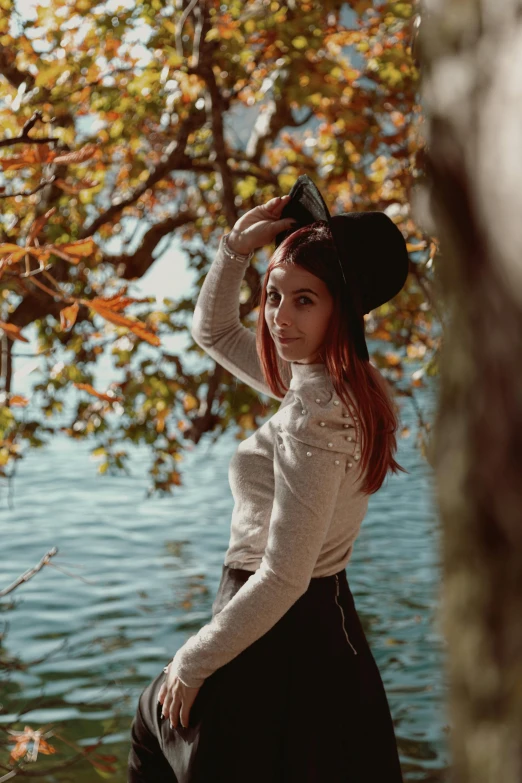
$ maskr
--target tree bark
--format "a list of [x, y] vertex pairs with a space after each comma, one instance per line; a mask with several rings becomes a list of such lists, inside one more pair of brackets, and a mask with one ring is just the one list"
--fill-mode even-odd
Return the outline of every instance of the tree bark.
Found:
[[430, 184], [430, 211], [443, 253], [438, 266], [441, 289], [450, 316], [445, 333], [440, 392], [432, 452], [443, 537], [442, 629], [448, 643], [449, 716], [451, 725], [452, 780], [461, 783], [519, 783], [522, 779], [522, 494], [521, 468], [522, 450], [522, 206], [521, 172], [522, 124], [520, 81], [522, 54], [522, 2], [500, 3], [488, 0], [434, 0], [422, 21], [419, 46], [428, 129], [427, 173]]

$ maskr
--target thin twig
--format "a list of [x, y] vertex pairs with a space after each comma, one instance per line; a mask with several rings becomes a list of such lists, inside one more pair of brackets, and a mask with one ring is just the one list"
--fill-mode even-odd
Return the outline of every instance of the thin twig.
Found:
[[46, 565], [49, 563], [50, 558], [56, 555], [58, 551], [58, 547], [53, 547], [46, 553], [37, 565], [30, 569], [29, 569], [16, 579], [12, 584], [0, 591], [0, 598], [3, 597], [11, 592], [23, 582], [27, 582], [31, 578]]
[[25, 123], [19, 136], [0, 140], [0, 148], [20, 143], [41, 143], [59, 142], [61, 139], [55, 137], [33, 138], [28, 135], [38, 120], [45, 122], [41, 111], [35, 111], [31, 118]]
[[[18, 193], [8, 193], [4, 194], [0, 193], [0, 199], [12, 198], [20, 196], [25, 198], [34, 194], [45, 187], [46, 185], [51, 184], [55, 181], [57, 175], [52, 175], [51, 179], [43, 180], [34, 189], [30, 191], [26, 191]], [[36, 141], [34, 140], [31, 139], [31, 141]]]

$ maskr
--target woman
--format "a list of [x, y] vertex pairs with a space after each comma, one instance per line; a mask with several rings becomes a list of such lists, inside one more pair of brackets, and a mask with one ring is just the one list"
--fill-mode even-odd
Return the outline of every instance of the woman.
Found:
[[[407, 247], [398, 228], [382, 213], [351, 213], [331, 218], [315, 185], [307, 176], [299, 177], [290, 194], [248, 211], [224, 237], [202, 287], [195, 310], [191, 333], [212, 358], [253, 388], [282, 401], [277, 413], [241, 444], [231, 460], [229, 478], [235, 501], [230, 540], [211, 620], [179, 649], [171, 662], [141, 694], [131, 733], [128, 782], [203, 783], [242, 781], [250, 783], [400, 783], [402, 779], [393, 725], [383, 684], [354, 605], [345, 572], [372, 493], [378, 490], [389, 471], [403, 470], [395, 460], [397, 419], [386, 384], [369, 361], [364, 336], [364, 313], [394, 296], [405, 282], [408, 269]], [[241, 281], [254, 250], [275, 241], [277, 245], [264, 280], [256, 335], [240, 323], [238, 308]]]

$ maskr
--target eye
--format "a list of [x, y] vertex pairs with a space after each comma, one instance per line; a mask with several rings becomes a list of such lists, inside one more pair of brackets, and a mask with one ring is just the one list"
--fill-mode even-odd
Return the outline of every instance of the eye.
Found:
[[[307, 306], [305, 305], [313, 304], [313, 301], [308, 297], [304, 295], [298, 297], [298, 301], [301, 302], [301, 300], [306, 300], [302, 304], [302, 306]], [[278, 296], [277, 292], [273, 291], [269, 291], [267, 295], [267, 300], [272, 302], [276, 300], [271, 299], [272, 296]]]

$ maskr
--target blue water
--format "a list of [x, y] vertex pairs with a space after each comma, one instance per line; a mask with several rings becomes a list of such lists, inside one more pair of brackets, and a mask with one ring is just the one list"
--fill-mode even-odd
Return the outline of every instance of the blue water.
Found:
[[[24, 666], [11, 671], [0, 687], [0, 724], [8, 724], [28, 701], [39, 699], [38, 705], [21, 717], [17, 728], [46, 726], [83, 749], [105, 734], [99, 753], [115, 755], [113, 780], [124, 782], [129, 728], [139, 693], [191, 634], [211, 619], [211, 609], [228, 543], [232, 502], [227, 475], [229, 460], [238, 443], [231, 432], [214, 444], [205, 438], [182, 461], [183, 484], [171, 497], [146, 499], [148, 452], [133, 451], [132, 476], [99, 476], [88, 446], [58, 436], [48, 448], [30, 453], [20, 464], [10, 494], [5, 486], [0, 493], [0, 531], [3, 553], [0, 565], [0, 588], [37, 563], [53, 545], [60, 550], [53, 563], [11, 594], [15, 609], [4, 598], [1, 613], [9, 625], [0, 647], [0, 657], [19, 660]], [[444, 645], [436, 622], [440, 569], [439, 532], [429, 469], [414, 446], [415, 422], [407, 401], [402, 411], [402, 423], [411, 427], [412, 435], [400, 441], [398, 459], [411, 473], [389, 477], [385, 486], [373, 496], [347, 572], [355, 602], [384, 681], [394, 720], [405, 781], [440, 781], [448, 762], [443, 665]], [[90, 762], [82, 760], [72, 768], [46, 775], [46, 781], [95, 781], [101, 778]], [[54, 756], [39, 756], [36, 769], [59, 765], [76, 751], [54, 735], [47, 740], [57, 748]], [[47, 658], [24, 668], [33, 659]]]

